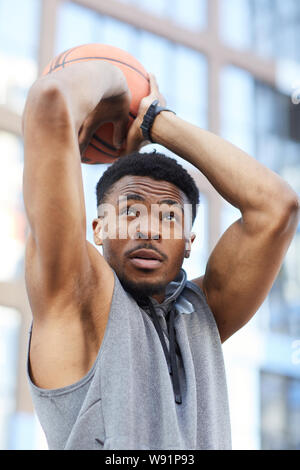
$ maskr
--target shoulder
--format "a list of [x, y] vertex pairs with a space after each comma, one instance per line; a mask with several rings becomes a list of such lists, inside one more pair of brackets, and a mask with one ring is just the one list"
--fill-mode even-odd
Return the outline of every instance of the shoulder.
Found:
[[203, 286], [204, 279], [204, 275], [200, 276], [202, 277], [195, 278], [189, 281], [188, 282], [193, 285], [197, 287], [199, 289], [205, 294], [204, 289], [204, 284]]
[[201, 277], [190, 280], [187, 280], [186, 284], [185, 289], [192, 292], [197, 296], [203, 300], [207, 303], [207, 299], [205, 293], [203, 284], [203, 280], [204, 276], [201, 276]]
[[183, 294], [185, 299], [192, 304], [193, 308], [192, 310], [197, 315], [186, 315], [186, 317], [193, 317], [194, 321], [198, 322], [202, 328], [205, 324], [215, 332], [218, 330], [214, 315], [207, 300], [203, 286], [203, 277], [187, 281]]

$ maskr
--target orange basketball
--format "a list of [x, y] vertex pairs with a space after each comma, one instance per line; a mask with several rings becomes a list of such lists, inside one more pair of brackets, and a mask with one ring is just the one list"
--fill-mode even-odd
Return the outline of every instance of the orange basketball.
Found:
[[[95, 43], [78, 46], [63, 52], [53, 59], [43, 71], [43, 75], [46, 75], [75, 63], [92, 60], [105, 60], [119, 67], [125, 75], [132, 97], [129, 115], [129, 120], [128, 131], [137, 115], [140, 103], [143, 97], [148, 96], [150, 92], [150, 84], [148, 72], [145, 69], [131, 54], [123, 50], [113, 46]], [[107, 163], [113, 163], [120, 155], [120, 151], [115, 148], [113, 144], [113, 134], [114, 128], [112, 123], [106, 123], [96, 132], [85, 153], [82, 158], [82, 162], [90, 164]]]

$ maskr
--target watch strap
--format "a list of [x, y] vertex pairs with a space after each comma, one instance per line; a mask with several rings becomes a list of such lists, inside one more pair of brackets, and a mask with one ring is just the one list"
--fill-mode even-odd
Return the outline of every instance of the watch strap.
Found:
[[163, 111], [168, 111], [173, 113], [176, 114], [175, 112], [167, 108], [159, 106], [159, 100], [155, 100], [150, 106], [144, 116], [143, 122], [141, 126], [140, 126], [142, 130], [145, 140], [149, 141], [153, 143], [154, 143], [151, 136], [151, 129], [154, 123], [155, 117], [160, 113]]

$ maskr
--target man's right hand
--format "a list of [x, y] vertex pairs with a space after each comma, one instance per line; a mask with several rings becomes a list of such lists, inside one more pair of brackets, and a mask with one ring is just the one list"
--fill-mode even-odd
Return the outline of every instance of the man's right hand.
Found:
[[131, 94], [129, 88], [125, 92], [120, 95], [102, 99], [93, 111], [85, 119], [79, 131], [79, 147], [81, 156], [83, 155], [96, 131], [105, 123], [114, 123], [113, 145], [118, 149], [121, 147], [127, 136], [129, 120], [129, 114], [131, 99]]
[[[113, 123], [114, 127], [113, 143], [117, 148], [125, 141], [128, 130], [131, 95], [124, 73], [117, 66], [105, 61], [90, 61], [70, 65], [64, 69], [55, 71], [48, 75], [39, 78], [31, 87], [26, 104], [36, 102], [44, 96], [41, 91], [49, 86], [57, 87], [66, 99], [78, 139], [81, 157], [89, 144], [95, 132], [105, 123]], [[26, 116], [26, 105], [23, 116], [23, 129]]]

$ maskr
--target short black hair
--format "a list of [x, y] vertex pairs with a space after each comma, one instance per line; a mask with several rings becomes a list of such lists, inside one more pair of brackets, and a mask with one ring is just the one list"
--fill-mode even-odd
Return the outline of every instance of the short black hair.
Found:
[[176, 186], [184, 192], [192, 206], [192, 224], [196, 218], [198, 205], [200, 200], [199, 191], [194, 180], [184, 167], [177, 162], [176, 160], [154, 150], [152, 153], [143, 153], [135, 152], [129, 155], [120, 158], [110, 166], [103, 174], [96, 187], [97, 203], [97, 208], [101, 204], [105, 202], [106, 198], [114, 184], [123, 177], [129, 175], [150, 177], [156, 180], [168, 181]]

